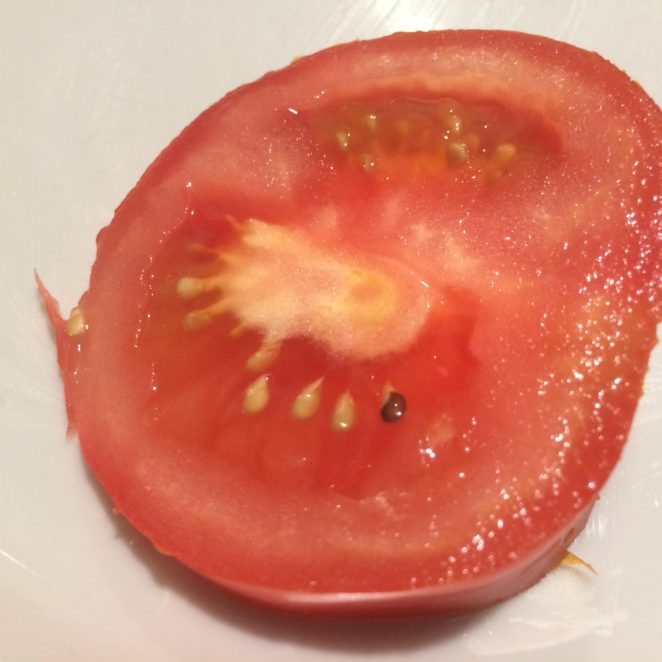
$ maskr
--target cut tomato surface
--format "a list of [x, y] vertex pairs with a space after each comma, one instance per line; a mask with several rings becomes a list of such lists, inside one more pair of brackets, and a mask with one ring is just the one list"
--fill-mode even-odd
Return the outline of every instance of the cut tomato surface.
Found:
[[88, 290], [68, 320], [61, 319], [55, 300], [39, 285], [56, 332], [70, 422], [77, 429], [85, 458], [120, 511], [163, 552], [234, 592], [274, 606], [332, 613], [452, 613], [491, 604], [531, 585], [564, 557], [621, 453], [637, 404], [660, 316], [661, 112], [635, 82], [597, 55], [543, 38], [504, 32], [463, 31], [407, 34], [330, 48], [233, 92], [202, 114], [157, 158], [102, 232]]

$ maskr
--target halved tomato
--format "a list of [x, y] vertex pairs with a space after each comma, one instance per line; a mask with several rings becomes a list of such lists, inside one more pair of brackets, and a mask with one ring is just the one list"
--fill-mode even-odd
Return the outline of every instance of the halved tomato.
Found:
[[512, 33], [471, 31], [406, 34], [330, 48], [231, 93], [196, 119], [155, 161], [100, 234], [89, 289], [66, 322], [43, 286], [42, 293], [55, 328], [71, 424], [77, 428], [85, 458], [121, 512], [160, 549], [233, 592], [279, 607], [337, 613], [453, 613], [501, 600], [536, 581], [564, 556], [621, 453], [634, 414], [660, 314], [660, 209], [661, 112], [639, 87], [601, 57], [548, 39]]

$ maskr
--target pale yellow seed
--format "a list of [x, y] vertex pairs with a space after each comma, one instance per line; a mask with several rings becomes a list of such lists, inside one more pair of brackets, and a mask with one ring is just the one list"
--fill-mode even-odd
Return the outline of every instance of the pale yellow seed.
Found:
[[246, 324], [240, 322], [233, 327], [229, 333], [230, 337], [236, 338], [240, 336], [249, 329]]
[[198, 296], [205, 291], [202, 281], [200, 279], [192, 277], [184, 277], [179, 280], [177, 284], [177, 292], [180, 297], [184, 299], [190, 299]]
[[452, 142], [447, 145], [447, 152], [448, 162], [452, 165], [458, 165], [467, 161], [468, 157], [468, 148], [464, 143]]
[[227, 266], [231, 267], [236, 265], [240, 263], [240, 258], [230, 252], [221, 252], [217, 254], [217, 260]]
[[435, 450], [439, 450], [454, 438], [457, 431], [453, 419], [449, 413], [442, 413], [433, 418], [428, 424], [425, 433], [425, 437], [428, 441], [428, 445]]
[[271, 365], [277, 357], [280, 351], [281, 346], [279, 342], [264, 342], [261, 346], [246, 362], [245, 366], [247, 370], [255, 372], [263, 371]]
[[505, 143], [500, 145], [496, 148], [494, 152], [493, 159], [494, 163], [499, 166], [504, 166], [508, 164], [517, 153], [517, 148], [513, 145], [509, 143]]
[[226, 301], [220, 300], [208, 307], [194, 310], [187, 314], [184, 318], [184, 324], [185, 328], [192, 330], [198, 329], [206, 325], [215, 317], [227, 311], [228, 305]]
[[366, 125], [368, 130], [372, 133], [376, 132], [377, 126], [377, 114], [371, 113], [366, 116]]
[[337, 143], [341, 150], [346, 151], [349, 146], [349, 134], [343, 131], [336, 131], [336, 139]]
[[65, 324], [65, 329], [68, 335], [73, 336], [79, 335], [86, 331], [87, 326], [83, 311], [78, 307], [73, 308], [69, 317]]
[[362, 167], [364, 171], [368, 171], [373, 170], [376, 164], [374, 156], [367, 153], [362, 155]]
[[336, 403], [331, 422], [332, 429], [339, 432], [351, 430], [356, 420], [355, 403], [353, 398], [347, 390], [340, 397]]
[[[223, 277], [220, 276], [206, 278], [184, 277], [179, 280], [177, 284], [177, 292], [180, 297], [188, 300], [199, 296], [207, 292], [222, 289]], [[219, 256], [219, 260], [223, 256]]]
[[239, 232], [243, 232], [245, 229], [245, 224], [237, 219], [231, 215], [226, 215], [225, 218], [228, 223], [235, 231]]
[[454, 114], [450, 114], [447, 120], [446, 125], [447, 129], [451, 134], [456, 135], [461, 133], [463, 128], [462, 119], [458, 116]]
[[266, 407], [269, 401], [268, 375], [263, 374], [250, 384], [246, 390], [243, 403], [243, 410], [245, 413], [252, 414], [258, 413]]
[[306, 386], [299, 394], [294, 401], [291, 411], [293, 417], [299, 420], [305, 420], [311, 418], [318, 411], [321, 401], [321, 390], [322, 378], [319, 379]]
[[216, 255], [216, 251], [209, 247], [199, 243], [193, 243], [186, 246], [186, 251], [193, 255], [214, 256]]
[[474, 152], [478, 152], [480, 145], [480, 139], [477, 135], [473, 133], [469, 133], [464, 136], [463, 139], [469, 151]]
[[203, 309], [201, 310], [195, 310], [187, 314], [184, 318], [184, 327], [191, 330], [199, 329], [209, 323], [211, 316], [207, 310]]

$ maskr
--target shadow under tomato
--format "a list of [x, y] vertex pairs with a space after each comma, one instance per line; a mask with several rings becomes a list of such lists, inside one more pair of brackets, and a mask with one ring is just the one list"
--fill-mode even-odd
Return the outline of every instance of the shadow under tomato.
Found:
[[156, 584], [171, 591], [195, 607], [210, 615], [244, 631], [271, 641], [281, 640], [312, 648], [339, 650], [351, 653], [377, 654], [381, 652], [412, 651], [458, 636], [487, 616], [490, 610], [453, 618], [425, 617], [394, 619], [367, 619], [294, 615], [251, 604], [223, 590], [174, 559], [161, 553], [121, 515], [113, 513], [113, 504], [91, 471], [85, 467], [87, 477], [93, 491], [116, 528], [117, 536], [122, 539], [138, 560], [148, 568]]

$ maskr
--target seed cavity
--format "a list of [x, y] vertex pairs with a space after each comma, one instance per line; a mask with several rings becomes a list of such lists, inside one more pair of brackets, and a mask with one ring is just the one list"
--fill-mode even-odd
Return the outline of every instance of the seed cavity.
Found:
[[390, 390], [380, 411], [381, 416], [384, 421], [388, 423], [393, 423], [399, 421], [406, 411], [407, 405], [406, 400], [402, 394], [396, 391]]
[[245, 413], [252, 414], [258, 413], [266, 407], [269, 401], [268, 374], [262, 374], [246, 388], [243, 404], [243, 410]]
[[450, 169], [468, 170], [475, 181], [486, 185], [504, 174], [512, 159], [521, 151], [534, 153], [547, 150], [552, 142], [551, 128], [530, 123], [535, 121], [511, 115], [510, 111], [489, 103], [465, 104], [449, 97], [432, 100], [396, 98], [376, 105], [358, 102], [302, 114], [301, 118], [311, 129], [329, 155], [357, 167], [368, 176], [377, 178], [406, 175], [438, 175]]
[[356, 418], [355, 403], [353, 398], [347, 390], [338, 398], [331, 420], [331, 426], [334, 431], [341, 432], [349, 431], [354, 426]]
[[[306, 335], [335, 356], [358, 361], [406, 350], [416, 339], [430, 309], [430, 288], [415, 273], [374, 256], [369, 261], [361, 255], [329, 253], [312, 239], [298, 230], [253, 219], [238, 222], [230, 218], [227, 223], [241, 234], [228, 252], [216, 249], [218, 260], [212, 273], [200, 277], [189, 273], [171, 283], [172, 293], [195, 304], [183, 312], [183, 326], [191, 331], [210, 326], [235, 337], [245, 332], [259, 332], [262, 342], [240, 357], [245, 369], [259, 377], [243, 390], [243, 411], [248, 414], [259, 413], [269, 404], [271, 394], [268, 373], [282, 352], [282, 344], [290, 338]], [[320, 378], [307, 385], [299, 381], [296, 394], [286, 406], [295, 420], [305, 421], [316, 415], [321, 408], [322, 382]], [[337, 399], [330, 421], [333, 430], [346, 431], [356, 426], [356, 407], [352, 395], [347, 391]], [[212, 326], [217, 317], [228, 314], [224, 325]]]
[[319, 379], [306, 386], [297, 396], [293, 403], [291, 411], [293, 417], [298, 420], [307, 420], [314, 416], [318, 411], [321, 401], [321, 386], [323, 379]]
[[82, 310], [78, 307], [74, 307], [71, 312], [70, 316], [65, 323], [65, 329], [68, 335], [73, 336], [79, 335], [87, 330], [87, 324]]
[[264, 370], [271, 366], [276, 359], [281, 349], [281, 343], [277, 342], [264, 342], [258, 350], [251, 356], [247, 359], [245, 366], [247, 370], [254, 372], [259, 372]]

